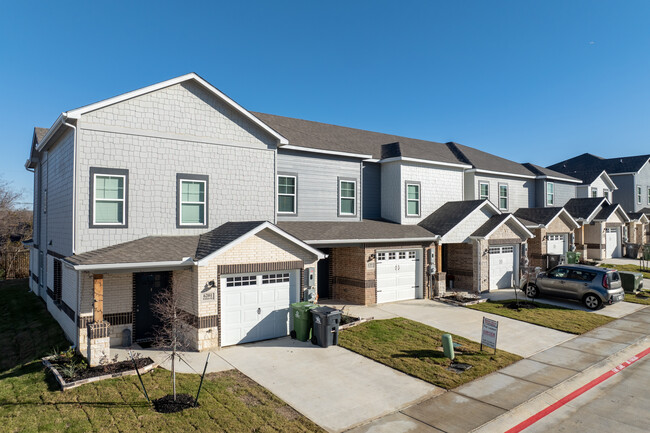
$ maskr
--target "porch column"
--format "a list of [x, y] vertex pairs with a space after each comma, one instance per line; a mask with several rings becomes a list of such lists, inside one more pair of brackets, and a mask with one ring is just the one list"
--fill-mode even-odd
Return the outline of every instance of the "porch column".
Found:
[[443, 244], [439, 243], [431, 247], [435, 249], [435, 264], [433, 262], [432, 265], [435, 265], [435, 270], [434, 279], [435, 280], [434, 287], [432, 287], [432, 295], [440, 297], [444, 296], [446, 293], [446, 272], [442, 272], [442, 245]]
[[88, 362], [91, 367], [96, 366], [101, 364], [103, 360], [108, 361], [110, 354], [110, 324], [103, 320], [103, 274], [95, 274], [93, 277], [93, 322], [87, 325], [87, 339], [88, 349], [87, 354], [88, 358]]

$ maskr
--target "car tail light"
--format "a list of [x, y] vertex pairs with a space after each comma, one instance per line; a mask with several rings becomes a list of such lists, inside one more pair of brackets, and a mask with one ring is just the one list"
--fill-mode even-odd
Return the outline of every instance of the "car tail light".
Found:
[[604, 274], [603, 277], [602, 284], [605, 289], [609, 289], [608, 275], [606, 274]]

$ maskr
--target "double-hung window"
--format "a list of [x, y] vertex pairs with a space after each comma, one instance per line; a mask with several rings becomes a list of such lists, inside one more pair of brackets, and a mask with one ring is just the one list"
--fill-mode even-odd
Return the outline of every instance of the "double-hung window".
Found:
[[339, 180], [339, 215], [346, 216], [352, 216], [356, 215], [356, 180]]
[[207, 227], [208, 215], [208, 189], [209, 177], [205, 175], [183, 174], [178, 173], [177, 178], [177, 227]]
[[489, 200], [489, 183], [487, 182], [479, 182], [479, 199], [482, 200]]
[[637, 191], [637, 204], [642, 204], [642, 190], [641, 186], [638, 186], [636, 187]]
[[608, 200], [610, 200], [609, 191], [608, 189], [603, 189], [603, 197], [607, 199]]
[[420, 183], [407, 183], [406, 186], [407, 201], [406, 216], [420, 216]]
[[283, 214], [296, 214], [296, 184], [297, 176], [281, 175], [278, 178], [278, 213]]
[[508, 185], [506, 184], [499, 184], [499, 209], [502, 210], [507, 210], [508, 208]]
[[648, 187], [647, 190], [647, 204], [650, 205], [650, 187]]
[[598, 197], [598, 189], [596, 188], [592, 188], [591, 191], [591, 197], [594, 198]]
[[128, 170], [95, 168], [90, 168], [91, 180], [91, 205], [90, 226], [94, 228], [101, 227], [127, 227], [128, 201]]
[[554, 205], [554, 199], [555, 195], [554, 188], [554, 183], [552, 182], [547, 182], [546, 185], [546, 201], [547, 205], [551, 206]]

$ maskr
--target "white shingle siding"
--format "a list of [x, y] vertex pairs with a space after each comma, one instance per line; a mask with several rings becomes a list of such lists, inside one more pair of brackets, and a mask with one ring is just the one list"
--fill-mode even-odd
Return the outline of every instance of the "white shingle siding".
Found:
[[520, 208], [535, 207], [535, 179], [527, 179], [511, 177], [501, 177], [478, 174], [473, 176], [474, 192], [474, 197], [470, 198], [466, 197], [466, 200], [470, 200], [479, 199], [479, 190], [478, 186], [479, 182], [489, 182], [489, 200], [497, 207], [499, 207], [499, 184], [508, 184], [508, 209], [502, 211], [504, 212], [513, 213]]
[[[176, 228], [176, 173], [182, 173], [209, 175], [209, 226], [209, 230], [229, 221], [258, 220], [274, 221], [274, 176], [275, 154], [274, 150], [219, 145], [90, 130], [81, 123], [79, 128], [78, 149], [77, 245], [76, 252], [80, 253], [152, 235], [185, 235], [203, 233], [206, 229]], [[90, 184], [90, 167], [103, 167], [129, 170], [128, 187], [128, 228], [89, 228]]]
[[[362, 198], [361, 167], [361, 161], [357, 159], [321, 155], [309, 153], [279, 150], [277, 156], [277, 166], [278, 174], [289, 174], [297, 176], [297, 215], [278, 214], [277, 221], [354, 221], [360, 219]], [[346, 216], [342, 217], [338, 216], [339, 178], [346, 180], [356, 180], [356, 217]]]
[[[646, 164], [635, 176], [634, 205], [634, 212], [637, 212], [646, 207], [650, 206], [648, 202], [648, 188], [650, 188], [650, 164]], [[641, 186], [642, 199], [640, 204], [637, 203], [636, 190], [636, 185]]]
[[275, 146], [275, 139], [261, 129], [200, 85], [190, 81], [178, 84], [112, 105], [83, 115], [83, 119], [85, 123], [179, 135], [217, 139], [224, 143], [237, 144], [256, 147]]
[[[591, 184], [587, 185], [582, 185], [578, 187], [576, 194], [577, 198], [588, 198], [592, 197], [592, 188], [597, 188], [597, 197], [603, 197], [603, 189], [609, 189], [607, 185], [601, 176], [597, 177]], [[611, 201], [612, 195], [610, 190], [610, 199]]]
[[490, 217], [496, 213], [492, 211], [487, 211], [484, 209], [475, 211], [471, 214], [462, 222], [455, 227], [444, 236], [443, 241], [445, 243], [460, 243], [469, 242], [469, 238], [474, 232], [488, 221]]
[[[536, 180], [536, 207], [562, 207], [571, 199], [576, 197], [576, 188], [575, 184], [553, 180], [541, 179]], [[554, 184], [554, 204], [547, 204], [547, 184], [550, 182]]]

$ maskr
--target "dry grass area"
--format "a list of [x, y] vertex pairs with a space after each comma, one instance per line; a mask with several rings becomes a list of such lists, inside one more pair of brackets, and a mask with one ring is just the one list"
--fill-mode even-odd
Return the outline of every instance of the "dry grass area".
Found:
[[453, 341], [461, 345], [456, 351], [456, 362], [471, 364], [472, 368], [460, 374], [449, 370], [450, 360], [445, 358], [441, 346], [441, 337], [445, 332], [421, 323], [402, 318], [396, 318], [385, 320], [374, 320], [340, 332], [339, 345], [395, 369], [443, 388], [451, 389], [502, 368], [522, 358], [498, 349], [495, 355], [491, 349], [481, 352], [479, 344], [453, 334]]
[[[4, 433], [21, 432], [184, 432], [192, 431], [207, 432], [323, 432], [320, 428], [270, 392], [236, 370], [207, 375], [199, 399], [200, 407], [173, 414], [162, 414], [154, 411], [142, 394], [137, 376], [133, 376], [92, 383], [64, 392], [60, 391], [54, 377], [44, 370], [38, 358], [51, 351], [52, 346], [57, 345], [61, 348], [67, 344], [59, 327], [36, 296], [28, 292], [24, 282], [0, 285], [0, 339], [4, 348], [0, 373], [0, 424]], [[152, 400], [161, 397], [171, 392], [170, 373], [160, 368], [142, 377]], [[200, 379], [199, 375], [177, 374], [179, 393], [196, 394]]]
[[650, 305], [650, 293], [645, 291], [642, 291], [636, 294], [626, 293], [625, 296], [625, 301], [628, 302], [646, 305]]

